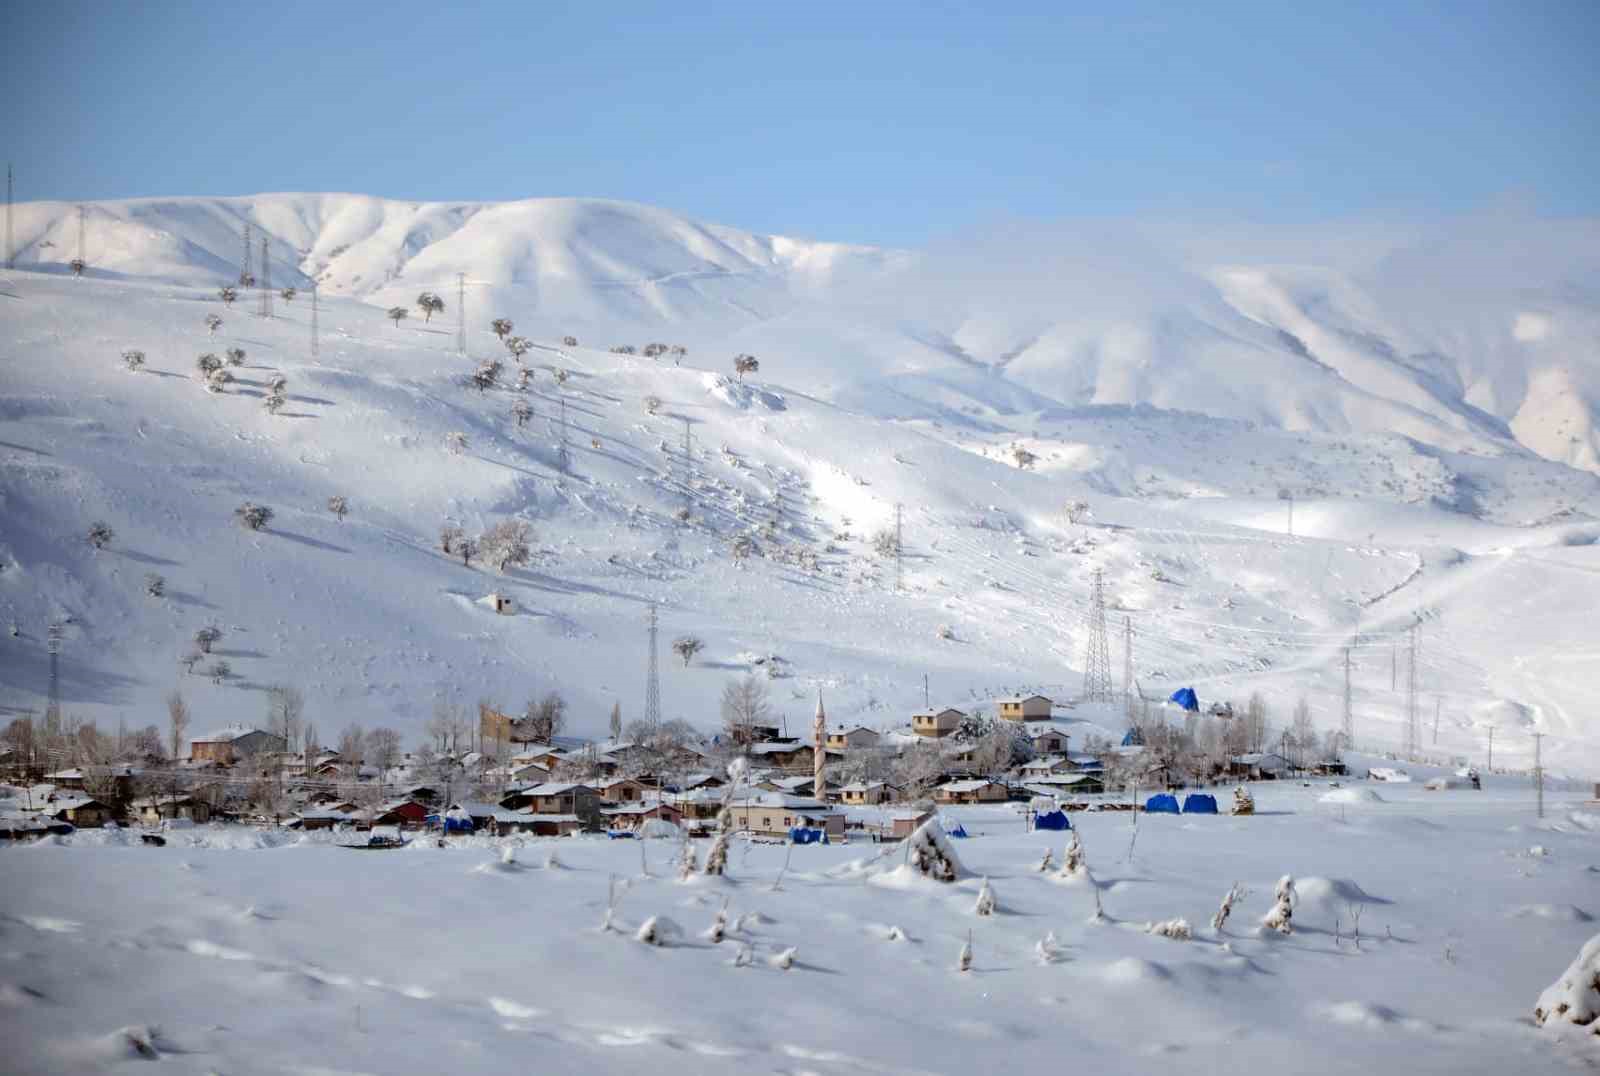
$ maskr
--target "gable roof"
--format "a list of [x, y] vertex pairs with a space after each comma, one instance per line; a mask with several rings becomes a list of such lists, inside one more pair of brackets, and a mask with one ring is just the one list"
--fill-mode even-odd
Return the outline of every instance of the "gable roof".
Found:
[[940, 791], [944, 791], [957, 793], [975, 791], [993, 785], [998, 785], [999, 782], [979, 778], [953, 781], [937, 787]]
[[191, 737], [191, 743], [230, 743], [253, 733], [261, 733], [265, 735], [272, 735], [260, 729], [234, 724], [199, 736]]

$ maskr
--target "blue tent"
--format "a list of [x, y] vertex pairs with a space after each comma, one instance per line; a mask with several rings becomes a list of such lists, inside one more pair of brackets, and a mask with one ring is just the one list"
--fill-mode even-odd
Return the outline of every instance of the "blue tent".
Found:
[[968, 838], [969, 834], [959, 822], [952, 821], [950, 824], [942, 824], [942, 828], [944, 829], [947, 836], [953, 838]]
[[1165, 813], [1180, 814], [1180, 809], [1176, 797], [1170, 794], [1163, 793], [1151, 796], [1147, 801], [1144, 808], [1147, 813]]
[[1170, 701], [1178, 705], [1186, 711], [1196, 712], [1200, 709], [1198, 699], [1192, 687], [1183, 687], [1174, 692], [1170, 697]]
[[1184, 799], [1183, 808], [1183, 814], [1201, 813], [1206, 814], [1218, 814], [1218, 806], [1214, 796], [1200, 793], [1191, 793]]
[[474, 826], [469, 816], [459, 810], [452, 810], [441, 816], [436, 814], [427, 816], [426, 822], [432, 824], [442, 823], [443, 832], [447, 834], [454, 833], [470, 833], [474, 831]]
[[1072, 828], [1066, 814], [1059, 809], [1037, 814], [1034, 820], [1034, 830], [1066, 831]]
[[803, 845], [816, 843], [829, 844], [826, 832], [821, 829], [805, 827], [792, 827], [789, 832], [790, 841], [794, 844]]

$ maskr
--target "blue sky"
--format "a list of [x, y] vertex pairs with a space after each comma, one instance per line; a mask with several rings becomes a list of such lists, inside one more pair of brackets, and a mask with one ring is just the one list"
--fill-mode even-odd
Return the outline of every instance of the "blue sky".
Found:
[[1258, 5], [1087, 6], [927, 3], [454, 5], [37, 3], [12, 5], [0, 54], [0, 86], [6, 101], [0, 151], [18, 167], [18, 199], [75, 199], [340, 189], [423, 201], [581, 195], [635, 199], [748, 229], [911, 246], [991, 219], [1235, 212], [1258, 220], [1299, 222], [1366, 213], [1456, 213], [1512, 192], [1554, 215], [1595, 215], [1600, 203], [1600, 2]]

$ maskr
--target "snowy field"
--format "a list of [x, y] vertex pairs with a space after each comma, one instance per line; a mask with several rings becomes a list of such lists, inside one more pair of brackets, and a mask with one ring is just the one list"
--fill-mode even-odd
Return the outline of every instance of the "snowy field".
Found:
[[[1143, 816], [1130, 859], [1130, 814], [1076, 814], [1093, 883], [1035, 870], [1047, 847], [1060, 865], [1065, 834], [1028, 833], [1010, 807], [956, 810], [973, 838], [955, 843], [969, 877], [951, 886], [908, 875], [896, 845], [797, 847], [777, 889], [785, 847], [736, 844], [726, 877], [678, 880], [673, 842], [640, 842], [579, 839], [498, 843], [485, 838], [374, 855], [245, 829], [178, 830], [161, 850], [107, 831], [0, 850], [0, 1028], [6, 1072], [145, 1071], [126, 1029], [158, 1055], [165, 1071], [206, 1073], [583, 1072], [973, 1073], [998, 1071], [1436, 1073], [1593, 1071], [1600, 1039], [1535, 1029], [1532, 1005], [1594, 932], [1600, 905], [1600, 806], [1554, 796], [1540, 824], [1525, 784], [1492, 782], [1481, 794], [1353, 782], [1331, 796], [1326, 784], [1258, 786], [1256, 817]], [[1299, 889], [1290, 936], [1259, 932], [1277, 878], [1289, 873]], [[649, 916], [669, 918], [682, 933], [653, 948], [632, 935]], [[1180, 917], [1194, 926], [1188, 942], [1146, 934], [1146, 922]], [[1233, 882], [1248, 890], [1220, 934], [1209, 921]], [[726, 901], [730, 928], [720, 945], [702, 937]], [[999, 901], [994, 916], [973, 914], [984, 876]], [[620, 883], [613, 932], [601, 931], [611, 877]], [[970, 931], [972, 970], [955, 970]], [[1094, 922], [1096, 887], [1105, 918]]]

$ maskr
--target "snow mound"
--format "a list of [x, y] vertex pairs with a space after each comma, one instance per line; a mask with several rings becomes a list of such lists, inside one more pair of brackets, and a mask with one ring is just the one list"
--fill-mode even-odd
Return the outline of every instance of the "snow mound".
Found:
[[1506, 913], [1509, 918], [1533, 918], [1556, 922], [1584, 923], [1592, 921], [1593, 916], [1574, 905], [1564, 904], [1533, 903], [1515, 906]]
[[1600, 933], [1584, 944], [1577, 957], [1557, 981], [1541, 993], [1534, 1011], [1535, 1024], [1543, 1027], [1549, 1022], [1563, 1022], [1592, 1028], [1595, 1034], [1600, 1035], [1600, 979]]
[[1385, 899], [1368, 894], [1359, 884], [1349, 879], [1312, 876], [1297, 880], [1295, 886], [1299, 904], [1308, 907], [1320, 907], [1342, 910], [1344, 906], [1352, 904], [1382, 905], [1390, 903]]
[[1369, 772], [1372, 779], [1390, 783], [1409, 783], [1412, 779], [1406, 771], [1389, 767], [1373, 767]]
[[1316, 1011], [1323, 1019], [1335, 1024], [1373, 1029], [1383, 1029], [1401, 1021], [1400, 1014], [1386, 1006], [1358, 1001], [1346, 1001], [1319, 1006]]
[[1334, 789], [1319, 797], [1319, 803], [1338, 804], [1355, 804], [1378, 803], [1387, 802], [1376, 791], [1369, 788], [1357, 787]]
[[1171, 974], [1166, 967], [1158, 963], [1135, 957], [1126, 957], [1110, 963], [1101, 970], [1101, 977], [1105, 982], [1116, 985], [1145, 984], [1165, 981], [1171, 978]]

